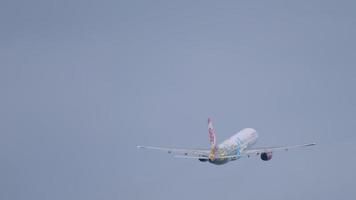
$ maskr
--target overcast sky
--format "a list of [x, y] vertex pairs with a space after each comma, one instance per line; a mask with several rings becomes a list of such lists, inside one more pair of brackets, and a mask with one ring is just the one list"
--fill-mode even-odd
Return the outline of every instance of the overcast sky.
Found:
[[[355, 195], [356, 144], [356, 88], [356, 5], [354, 1], [122, 1], [47, 0], [17, 1], [0, 1], [0, 200], [74, 200], [173, 199], [222, 199], [226, 200], [247, 199], [299, 200], [304, 199], [353, 199]], [[258, 157], [242, 159], [222, 166], [217, 166], [193, 160], [175, 159], [166, 153], [138, 150], [135, 145], [146, 145], [206, 148], [208, 144], [207, 119], [213, 117], [218, 143], [245, 127], [255, 128], [260, 136], [256, 147], [317, 142], [315, 147], [275, 153], [271, 161], [263, 162]]]

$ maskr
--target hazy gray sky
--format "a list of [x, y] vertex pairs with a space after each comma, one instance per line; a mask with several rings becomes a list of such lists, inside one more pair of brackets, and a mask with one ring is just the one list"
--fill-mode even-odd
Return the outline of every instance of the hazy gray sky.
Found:
[[[36, 200], [153, 199], [224, 199], [228, 200], [249, 199], [297, 200], [302, 199], [351, 199], [355, 197], [356, 140], [356, 67], [356, 4], [352, 1], [108, 1], [61, 0], [6, 1], [0, 3], [0, 200]], [[242, 159], [223, 166], [216, 166], [192, 160], [174, 159], [163, 153], [136, 150], [135, 145], [150, 145], [184, 147], [208, 147], [207, 116], [213, 117], [219, 142], [245, 127], [255, 128], [260, 136], [257, 146], [294, 144], [316, 141], [318, 145], [310, 149], [276, 153], [270, 162], [263, 162], [258, 158]]]

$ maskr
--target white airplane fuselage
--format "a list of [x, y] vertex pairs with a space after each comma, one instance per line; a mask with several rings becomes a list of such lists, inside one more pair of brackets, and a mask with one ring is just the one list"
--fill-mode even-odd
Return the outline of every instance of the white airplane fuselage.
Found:
[[[246, 128], [231, 136], [231, 137], [220, 144], [216, 146], [216, 148], [211, 151], [208, 161], [211, 163], [218, 165], [224, 164], [230, 161], [240, 158], [241, 152], [246, 149], [250, 147], [257, 142], [258, 134], [254, 129], [250, 128]], [[232, 158], [225, 158], [227, 157], [231, 156], [230, 157]]]

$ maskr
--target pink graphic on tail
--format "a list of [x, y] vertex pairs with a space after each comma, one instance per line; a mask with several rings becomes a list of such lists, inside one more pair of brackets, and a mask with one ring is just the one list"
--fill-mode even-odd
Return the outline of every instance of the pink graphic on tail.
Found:
[[215, 131], [212, 124], [212, 121], [209, 117], [208, 119], [208, 124], [209, 140], [211, 145], [214, 146], [215, 146], [216, 140], [215, 135]]

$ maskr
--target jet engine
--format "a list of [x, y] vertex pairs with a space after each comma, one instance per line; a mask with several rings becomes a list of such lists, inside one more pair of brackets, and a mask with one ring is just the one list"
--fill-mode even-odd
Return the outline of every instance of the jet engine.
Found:
[[199, 161], [203, 162], [207, 162], [208, 160], [209, 159], [199, 158]]
[[205, 158], [202, 158], [206, 156], [200, 155], [201, 158], [199, 158], [199, 161], [203, 162], [207, 162], [208, 161], [208, 157], [207, 156], [205, 160]]
[[268, 161], [272, 159], [272, 152], [265, 152], [260, 154], [262, 155], [260, 156], [263, 161]]

